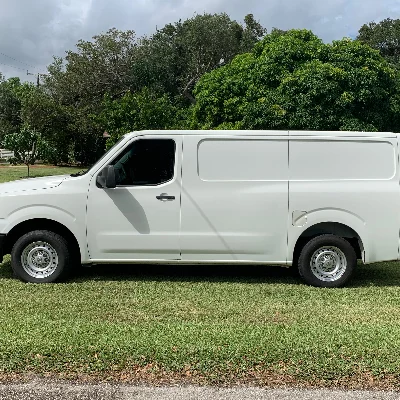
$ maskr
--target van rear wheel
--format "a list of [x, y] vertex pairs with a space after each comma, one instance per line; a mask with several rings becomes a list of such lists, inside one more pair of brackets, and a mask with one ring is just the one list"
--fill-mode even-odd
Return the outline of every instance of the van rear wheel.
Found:
[[70, 270], [71, 264], [71, 257], [66, 240], [61, 236], [53, 232], [44, 230], [36, 230], [25, 234], [18, 239], [12, 248], [11, 257], [11, 264], [14, 274], [21, 280], [25, 282], [38, 283], [48, 283], [58, 281], [64, 279]]
[[355, 270], [357, 264], [357, 260], [355, 252], [353, 248], [349, 242], [343, 238], [338, 236], [328, 234], [318, 236], [312, 239], [303, 247], [298, 260], [298, 267], [300, 275], [307, 284], [319, 287], [341, 287], [350, 279]]

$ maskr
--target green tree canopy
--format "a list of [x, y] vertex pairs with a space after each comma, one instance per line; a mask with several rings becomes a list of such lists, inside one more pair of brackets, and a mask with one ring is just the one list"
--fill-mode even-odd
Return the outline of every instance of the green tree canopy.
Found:
[[5, 135], [3, 141], [3, 145], [8, 149], [14, 151], [14, 156], [10, 161], [14, 164], [26, 164], [29, 177], [30, 172], [30, 165], [33, 165], [37, 159], [44, 156], [47, 148], [47, 144], [40, 133], [28, 125], [24, 124], [18, 132]]
[[[192, 89], [202, 75], [229, 62], [236, 55], [252, 48], [255, 42], [264, 35], [265, 31], [252, 15], [246, 15], [244, 25], [230, 19], [226, 14], [206, 14], [194, 16], [185, 21], [167, 25], [152, 36], [137, 39], [133, 31], [120, 31], [113, 28], [107, 32], [93, 37], [91, 41], [79, 41], [74, 51], [68, 51], [64, 60], [57, 57], [48, 69], [48, 75], [43, 78], [43, 92], [29, 98], [29, 105], [23, 113], [28, 117], [36, 109], [38, 119], [29, 118], [29, 123], [37, 128], [46, 136], [49, 131], [56, 137], [55, 146], [60, 144], [61, 148], [57, 154], [72, 154], [83, 163], [91, 163], [104, 144], [101, 136], [105, 129], [118, 136], [123, 130], [130, 131], [139, 126], [146, 128], [168, 126], [164, 123], [155, 124], [149, 120], [149, 125], [144, 124], [144, 116], [153, 106], [146, 101], [151, 97], [155, 107], [167, 105], [182, 113], [187, 109], [193, 100]], [[108, 114], [115, 112], [115, 107], [125, 106], [127, 100], [137, 112], [128, 112], [125, 122], [117, 128], [103, 118], [92, 118], [106, 112], [105, 107], [111, 106]], [[139, 112], [138, 103], [143, 104], [144, 109]], [[164, 117], [159, 116], [156, 121], [165, 121]], [[133, 98], [141, 99], [135, 104]], [[49, 121], [54, 121], [53, 127], [50, 126]], [[138, 119], [136, 124], [133, 115]]]
[[0, 73], [0, 142], [5, 135], [19, 130], [21, 123], [21, 102], [19, 94], [19, 90], [21, 86], [20, 78], [11, 78], [5, 81]]
[[168, 24], [147, 40], [143, 41], [141, 49], [141, 62], [133, 66], [142, 70], [136, 73], [147, 71], [147, 75], [144, 80], [148, 86], [153, 83], [164, 91], [173, 95], [182, 95], [193, 103], [192, 89], [202, 75], [230, 62], [236, 55], [250, 50], [258, 40], [264, 36], [266, 31], [254, 18], [252, 14], [247, 15], [243, 25], [233, 20], [226, 14], [221, 14], [209, 14], [197, 15], [182, 22], [180, 21], [174, 24]]
[[12, 78], [5, 81], [0, 81], [0, 141], [8, 134], [20, 132], [24, 125], [29, 127], [32, 131], [39, 132], [50, 143], [54, 143], [54, 158], [51, 160], [56, 163], [69, 161], [69, 155], [73, 141], [68, 133], [68, 116], [63, 107], [59, 105], [56, 101], [43, 90], [35, 85], [27, 82], [21, 83], [19, 78]]
[[235, 55], [250, 50], [253, 46], [266, 32], [250, 13], [246, 16], [244, 26], [230, 19], [225, 13], [197, 15], [182, 22], [167, 25], [150, 37], [136, 38], [134, 31], [120, 31], [112, 28], [106, 33], [97, 35], [90, 41], [79, 40], [75, 51], [68, 51], [65, 58], [56, 58], [48, 69], [49, 74], [43, 78], [46, 91], [59, 102], [81, 108], [89, 107], [93, 110], [99, 107], [105, 94], [115, 98], [122, 97], [127, 91], [134, 92], [139, 91], [146, 87], [173, 95], [184, 95], [190, 91], [201, 75], [230, 61]]
[[113, 100], [108, 96], [105, 97], [103, 104], [103, 110], [97, 118], [99, 121], [111, 135], [107, 142], [108, 147], [115, 143], [123, 134], [136, 130], [159, 129], [171, 129], [176, 127], [179, 123], [182, 110], [175, 104], [170, 99], [166, 94], [162, 95], [158, 95], [145, 87], [142, 91], [135, 93], [126, 93], [123, 98], [117, 100]]
[[92, 41], [81, 40], [76, 44], [77, 51], [68, 50], [65, 59], [55, 58], [54, 62], [48, 68], [48, 75], [44, 77], [44, 85], [48, 93], [62, 104], [71, 105], [75, 107], [99, 106], [106, 92], [113, 96], [120, 94], [129, 89], [133, 79], [131, 69], [134, 62], [137, 43], [134, 31], [120, 31], [112, 28], [108, 32], [94, 36]]
[[396, 98], [398, 91], [396, 71], [374, 50], [358, 41], [345, 39], [326, 44], [308, 30], [293, 30], [286, 33], [276, 33], [268, 35], [256, 45], [252, 53], [237, 56], [230, 64], [204, 75], [195, 88], [196, 104], [193, 109], [192, 120], [192, 127], [227, 129], [237, 128], [254, 129], [382, 130], [395, 130], [397, 125], [397, 111], [398, 103]]
[[365, 24], [360, 28], [357, 39], [380, 51], [381, 55], [394, 64], [398, 65], [400, 61], [400, 19], [393, 20], [393, 19], [388, 18], [378, 23], [372, 22]]

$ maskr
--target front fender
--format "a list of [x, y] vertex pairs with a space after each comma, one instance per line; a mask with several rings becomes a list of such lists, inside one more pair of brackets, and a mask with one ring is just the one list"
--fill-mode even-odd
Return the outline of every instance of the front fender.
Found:
[[56, 222], [62, 225], [66, 228], [73, 234], [77, 241], [79, 246], [83, 263], [88, 258], [85, 232], [84, 225], [85, 227], [84, 219], [80, 222], [77, 217], [70, 212], [54, 205], [38, 205], [33, 204], [18, 208], [12, 211], [6, 218], [0, 219], [0, 233], [8, 234], [12, 229], [25, 222], [37, 219], [42, 219]]

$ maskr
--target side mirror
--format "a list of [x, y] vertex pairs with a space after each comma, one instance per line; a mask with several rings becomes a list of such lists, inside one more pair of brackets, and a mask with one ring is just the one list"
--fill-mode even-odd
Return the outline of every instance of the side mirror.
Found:
[[115, 188], [116, 186], [115, 170], [113, 165], [108, 165], [100, 172], [96, 179], [96, 183], [101, 187], [104, 188]]

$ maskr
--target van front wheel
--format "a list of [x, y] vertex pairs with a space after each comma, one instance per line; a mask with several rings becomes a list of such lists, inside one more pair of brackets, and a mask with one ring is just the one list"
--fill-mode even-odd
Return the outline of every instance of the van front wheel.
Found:
[[63, 237], [53, 232], [44, 230], [36, 230], [27, 233], [19, 238], [13, 246], [11, 254], [11, 264], [14, 274], [21, 280], [25, 282], [38, 283], [48, 283], [57, 281], [65, 278], [70, 269], [71, 259], [67, 243]]
[[298, 267], [300, 275], [305, 282], [313, 286], [322, 287], [341, 287], [349, 280], [355, 270], [357, 262], [355, 251], [349, 242], [343, 238], [333, 235], [328, 234], [315, 237], [312, 239], [303, 247], [298, 260]]

